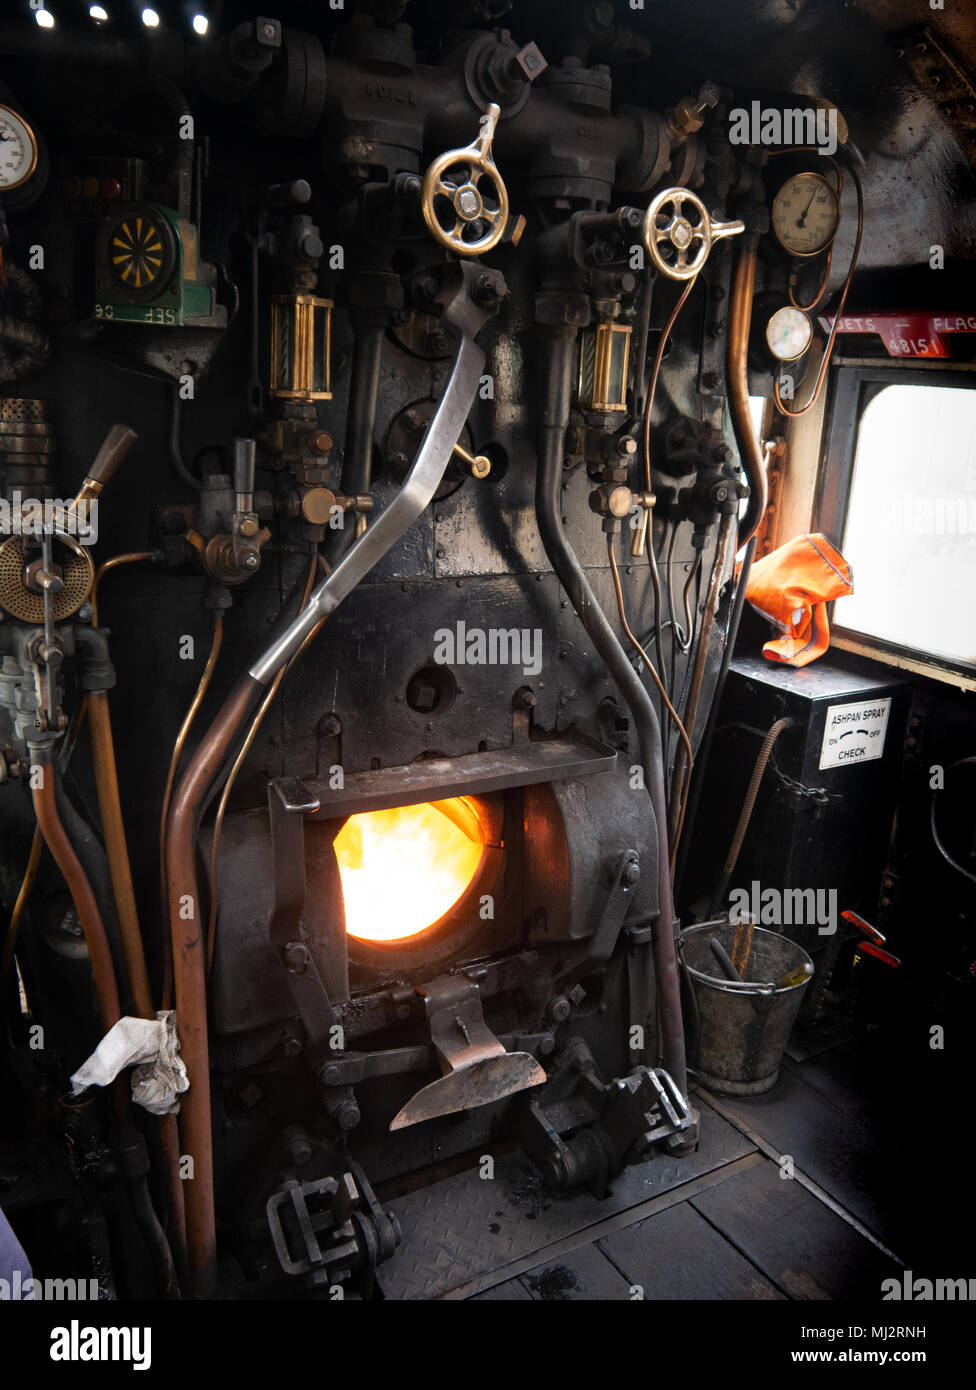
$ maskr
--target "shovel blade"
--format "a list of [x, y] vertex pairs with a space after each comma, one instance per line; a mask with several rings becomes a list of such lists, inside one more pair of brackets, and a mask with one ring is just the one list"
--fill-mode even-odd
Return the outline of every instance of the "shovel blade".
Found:
[[435, 1117], [464, 1111], [499, 1100], [517, 1092], [545, 1083], [546, 1073], [532, 1055], [524, 1052], [513, 1052], [489, 1057], [453, 1071], [423, 1087], [402, 1108], [390, 1123], [390, 1131], [398, 1130]]

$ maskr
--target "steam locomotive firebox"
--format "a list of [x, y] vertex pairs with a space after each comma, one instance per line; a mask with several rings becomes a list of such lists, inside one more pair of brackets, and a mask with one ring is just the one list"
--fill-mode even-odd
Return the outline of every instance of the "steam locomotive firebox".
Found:
[[[629, 1164], [695, 1151], [699, 1116], [690, 1101], [676, 946], [675, 884], [696, 762], [741, 604], [768, 483], [748, 396], [772, 396], [783, 366], [751, 323], [754, 295], [785, 300], [794, 268], [769, 229], [776, 160], [757, 144], [736, 144], [730, 113], [752, 97], [668, 61], [651, 69], [646, 17], [589, 4], [571, 26], [552, 5], [505, 5], [416, 3], [354, 6], [287, 6], [273, 19], [225, 3], [213, 32], [188, 35], [135, 18], [133, 32], [0, 23], [0, 105], [23, 148], [0, 207], [0, 460], [4, 504], [20, 530], [0, 547], [0, 814], [4, 817], [5, 1009], [20, 1059], [8, 1082], [25, 1116], [39, 1094], [60, 1096], [78, 1132], [71, 1154], [144, 1146], [151, 1160], [103, 1177], [129, 1186], [148, 1282], [205, 1296], [325, 1296], [338, 1285], [370, 1296], [401, 1235], [373, 1188], [515, 1145], [550, 1189], [606, 1195]], [[123, 1017], [147, 1035], [150, 1105], [127, 1072], [74, 1098], [69, 1079]], [[841, 150], [829, 196], [848, 222], [856, 172], [841, 190]], [[61, 504], [37, 530], [25, 525], [27, 496]], [[81, 535], [77, 518], [98, 499], [96, 535]], [[26, 1042], [36, 1019], [45, 1025], [43, 1057]], [[768, 103], [794, 104], [787, 77]]]

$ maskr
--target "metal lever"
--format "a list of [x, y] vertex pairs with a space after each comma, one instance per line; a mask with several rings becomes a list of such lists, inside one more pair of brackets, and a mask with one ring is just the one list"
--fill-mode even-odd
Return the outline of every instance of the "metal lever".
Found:
[[474, 338], [494, 310], [479, 307], [470, 294], [476, 280], [487, 273], [465, 262], [456, 266], [458, 279], [443, 308], [443, 320], [460, 334], [460, 342], [447, 387], [426, 431], [413, 464], [399, 492], [371, 528], [361, 535], [334, 570], [316, 587], [306, 608], [249, 668], [249, 677], [267, 686], [309, 635], [353, 590], [427, 507], [444, 475], [477, 393], [486, 357]]
[[235, 494], [235, 504], [237, 511], [253, 511], [253, 495], [255, 488], [256, 464], [256, 444], [253, 438], [235, 438], [233, 448], [233, 486]]
[[128, 426], [117, 423], [111, 427], [72, 505], [72, 510], [77, 510], [83, 502], [97, 498], [131, 449], [139, 436]]
[[485, 455], [473, 455], [458, 443], [454, 447], [453, 453], [466, 465], [466, 470], [473, 478], [482, 479], [488, 476], [491, 470], [491, 460]]

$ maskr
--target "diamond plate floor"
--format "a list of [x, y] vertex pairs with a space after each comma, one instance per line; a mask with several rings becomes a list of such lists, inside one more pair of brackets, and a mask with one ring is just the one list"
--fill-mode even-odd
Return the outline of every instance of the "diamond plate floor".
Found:
[[560, 1196], [543, 1188], [534, 1167], [520, 1153], [496, 1160], [493, 1179], [483, 1180], [475, 1169], [386, 1203], [399, 1219], [404, 1240], [395, 1257], [381, 1270], [380, 1281], [387, 1298], [400, 1301], [444, 1298], [487, 1275], [536, 1252], [543, 1261], [547, 1247], [616, 1214], [637, 1206], [755, 1151], [755, 1146], [715, 1112], [701, 1105], [701, 1140], [696, 1154], [679, 1159], [664, 1155], [626, 1170], [617, 1181], [610, 1197], [601, 1201], [582, 1191]]

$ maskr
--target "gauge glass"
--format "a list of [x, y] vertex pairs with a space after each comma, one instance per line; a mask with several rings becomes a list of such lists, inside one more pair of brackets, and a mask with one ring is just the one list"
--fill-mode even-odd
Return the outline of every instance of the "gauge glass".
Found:
[[0, 191], [10, 191], [20, 186], [32, 175], [36, 167], [38, 154], [36, 139], [30, 127], [22, 117], [8, 107], [0, 104]]
[[840, 209], [838, 195], [830, 181], [822, 175], [814, 172], [802, 172], [793, 176], [784, 183], [775, 196], [772, 208], [772, 224], [775, 235], [785, 249], [795, 256], [812, 256], [825, 249], [834, 238], [840, 221]]
[[813, 326], [807, 314], [789, 305], [782, 307], [773, 313], [766, 325], [766, 338], [769, 349], [773, 356], [782, 361], [794, 361], [809, 348], [813, 335]]

